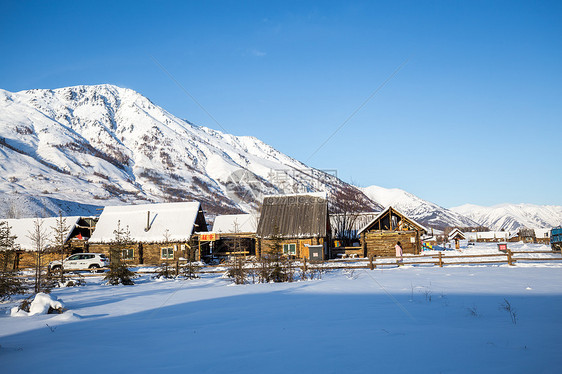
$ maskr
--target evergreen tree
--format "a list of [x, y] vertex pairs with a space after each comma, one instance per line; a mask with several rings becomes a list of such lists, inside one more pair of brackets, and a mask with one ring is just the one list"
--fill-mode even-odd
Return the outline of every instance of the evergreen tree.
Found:
[[16, 277], [17, 273], [15, 266], [16, 255], [15, 248], [15, 242], [16, 236], [11, 235], [11, 228], [6, 221], [0, 221], [0, 302], [9, 299], [12, 295], [24, 293], [25, 289], [22, 280]]
[[130, 233], [128, 226], [124, 229], [120, 226], [120, 222], [118, 220], [117, 229], [113, 231], [114, 235], [114, 238], [110, 246], [110, 261], [109, 270], [106, 275], [105, 279], [109, 285], [115, 285], [121, 284], [128, 285], [134, 285], [132, 278], [136, 275], [130, 271], [127, 265], [122, 258], [122, 250], [127, 246], [132, 244]]

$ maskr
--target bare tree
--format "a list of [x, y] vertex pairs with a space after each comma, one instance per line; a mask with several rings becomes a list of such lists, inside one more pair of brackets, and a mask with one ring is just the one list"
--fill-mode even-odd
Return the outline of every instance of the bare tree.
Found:
[[54, 226], [51, 228], [53, 233], [53, 237], [51, 240], [53, 246], [59, 251], [61, 260], [60, 275], [60, 282], [63, 283], [64, 281], [64, 259], [65, 255], [64, 251], [65, 243], [67, 237], [69, 233], [70, 227], [66, 223], [66, 219], [62, 215], [62, 211], [59, 210], [59, 216], [56, 221]]
[[39, 218], [34, 220], [32, 229], [28, 233], [28, 237], [31, 241], [33, 245], [35, 254], [35, 272], [34, 293], [37, 293], [45, 291], [49, 292], [50, 286], [47, 282], [47, 279], [43, 279], [43, 268], [42, 264], [43, 254], [46, 252], [48, 243], [47, 236], [47, 231], [44, 225], [44, 220]]

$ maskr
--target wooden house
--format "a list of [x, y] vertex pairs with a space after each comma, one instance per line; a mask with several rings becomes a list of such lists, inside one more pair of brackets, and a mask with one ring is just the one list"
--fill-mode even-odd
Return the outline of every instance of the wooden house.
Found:
[[534, 229], [524, 227], [519, 229], [518, 233], [518, 237], [519, 241], [526, 243], [536, 243], [536, 234]]
[[423, 226], [405, 215], [396, 209], [389, 206], [380, 213], [359, 231], [361, 238], [361, 242], [365, 257], [378, 256], [395, 256], [395, 246], [399, 241], [403, 249], [403, 253], [419, 254], [421, 251], [421, 239], [422, 235], [427, 234], [428, 230]]
[[460, 229], [456, 228], [454, 228], [448, 235], [448, 240], [454, 240], [455, 244], [455, 249], [460, 249], [460, 240], [466, 240], [466, 236], [464, 234]]
[[550, 229], [534, 229], [536, 236], [536, 243], [550, 245]]
[[[36, 218], [10, 219], [0, 220], [6, 222], [10, 228], [11, 235], [16, 237], [14, 244], [16, 248], [16, 254], [11, 265], [13, 269], [32, 267], [36, 266], [36, 253], [39, 243], [41, 254], [41, 260], [42, 266], [46, 265], [51, 261], [60, 259], [61, 255], [59, 249], [53, 246], [56, 233], [54, 229], [60, 217], [49, 217], [47, 218]], [[72, 235], [83, 218], [78, 216], [71, 216], [67, 217], [63, 217], [65, 225], [68, 227], [68, 232], [64, 236], [64, 256], [81, 251], [81, 247], [74, 247], [71, 243]], [[41, 241], [33, 240], [32, 236], [36, 229], [36, 223], [38, 222]], [[36, 240], [38, 235], [35, 235]]]
[[256, 234], [259, 218], [257, 214], [236, 214], [232, 215], [221, 215], [216, 217], [213, 226], [210, 239], [212, 239], [208, 252], [201, 254], [206, 258], [214, 258], [223, 259], [229, 256], [235, 255], [252, 256], [256, 255]]
[[518, 235], [516, 232], [504, 231], [481, 231], [483, 232], [477, 231], [479, 232], [466, 232], [465, 235], [469, 241], [474, 242], [514, 242], [518, 241]]
[[284, 255], [317, 260], [327, 258], [331, 233], [328, 212], [328, 203], [326, 193], [311, 193], [307, 194], [275, 195], [264, 197], [257, 232], [258, 243], [257, 254], [259, 256], [271, 251], [274, 243], [280, 243]]
[[193, 258], [199, 257], [200, 244], [193, 240], [195, 232], [207, 232], [207, 227], [203, 212], [199, 202], [177, 202], [173, 203], [149, 204], [105, 207], [97, 222], [96, 227], [89, 241], [89, 248], [90, 252], [104, 253], [109, 256], [110, 249], [115, 243], [115, 231], [119, 226], [121, 230], [129, 233], [128, 243], [120, 246], [122, 257], [126, 262], [133, 264], [158, 264], [175, 261], [189, 256]]

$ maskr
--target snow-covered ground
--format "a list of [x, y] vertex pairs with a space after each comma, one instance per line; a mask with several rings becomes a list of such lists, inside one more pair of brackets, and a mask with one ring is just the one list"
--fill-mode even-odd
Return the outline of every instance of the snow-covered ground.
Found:
[[[235, 285], [219, 275], [204, 275], [201, 279], [189, 281], [179, 280], [155, 281], [148, 275], [140, 276], [135, 286], [103, 286], [101, 277], [87, 278], [87, 286], [54, 290], [52, 295], [62, 301], [68, 310], [65, 314], [10, 317], [9, 310], [15, 303], [3, 303], [0, 319], [0, 359], [2, 372], [71, 372], [105, 372], [282, 373], [425, 372], [429, 373], [526, 372], [558, 373], [562, 364], [562, 261], [550, 263], [528, 263], [515, 266], [495, 265], [429, 267], [419, 266], [388, 267], [372, 270], [335, 270], [324, 274], [320, 280], [278, 284]], [[515, 310], [515, 322], [505, 309], [506, 299]], [[493, 250], [479, 243], [475, 251]], [[526, 245], [530, 248], [544, 249], [539, 246]]]

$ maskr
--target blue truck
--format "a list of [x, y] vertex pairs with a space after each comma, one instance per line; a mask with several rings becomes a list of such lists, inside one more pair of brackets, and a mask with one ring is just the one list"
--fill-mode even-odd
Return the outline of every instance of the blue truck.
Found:
[[555, 228], [551, 229], [550, 234], [550, 241], [551, 247], [553, 251], [561, 251], [562, 247], [562, 226], [560, 226]]

